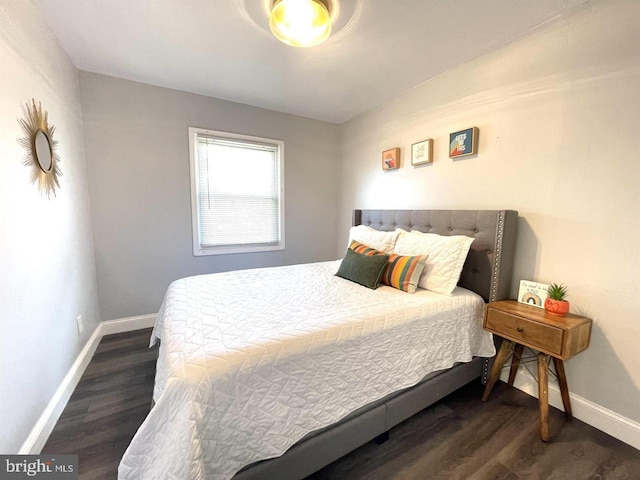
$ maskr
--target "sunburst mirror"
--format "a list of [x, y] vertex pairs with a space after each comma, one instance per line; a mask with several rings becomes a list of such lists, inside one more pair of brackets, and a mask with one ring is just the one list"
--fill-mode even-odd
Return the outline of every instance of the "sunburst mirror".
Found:
[[53, 137], [55, 129], [53, 125], [49, 125], [47, 112], [42, 110], [41, 103], [32, 99], [32, 104], [26, 103], [26, 118], [18, 120], [26, 136], [19, 139], [19, 143], [26, 149], [24, 164], [31, 169], [31, 183], [37, 183], [39, 192], [49, 197], [52, 193], [54, 197], [59, 184], [58, 177], [62, 175], [58, 165], [60, 158], [56, 152], [57, 142]]

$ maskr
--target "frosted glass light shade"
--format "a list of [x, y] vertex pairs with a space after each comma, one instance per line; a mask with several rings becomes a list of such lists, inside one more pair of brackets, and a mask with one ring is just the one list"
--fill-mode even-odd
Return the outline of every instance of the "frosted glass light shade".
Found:
[[331, 19], [327, 8], [320, 0], [276, 0], [271, 12], [269, 22], [272, 33], [282, 42], [292, 46], [301, 47], [312, 47], [320, 44], [328, 38], [331, 32]]

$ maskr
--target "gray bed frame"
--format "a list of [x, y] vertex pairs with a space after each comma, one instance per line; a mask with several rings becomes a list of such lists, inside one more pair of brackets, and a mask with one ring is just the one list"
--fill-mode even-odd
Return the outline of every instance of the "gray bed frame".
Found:
[[[317, 432], [309, 434], [280, 457], [255, 463], [247, 467], [234, 476], [234, 480], [287, 480], [302, 479], [366, 443], [383, 435], [395, 426], [466, 384], [486, 374], [487, 362], [479, 357], [468, 363], [461, 363], [449, 369], [432, 373], [416, 386], [397, 392], [357, 410], [338, 423]], [[444, 235], [466, 235], [475, 238], [465, 262], [458, 285], [480, 294], [486, 302], [508, 298], [513, 264], [518, 212], [510, 210], [354, 210], [353, 225], [367, 225], [379, 230], [390, 231], [400, 228]]]

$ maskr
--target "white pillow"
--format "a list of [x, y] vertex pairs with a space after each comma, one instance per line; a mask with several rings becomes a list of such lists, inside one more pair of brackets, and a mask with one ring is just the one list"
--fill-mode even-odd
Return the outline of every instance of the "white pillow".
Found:
[[385, 253], [392, 253], [397, 239], [400, 232], [398, 230], [389, 232], [376, 230], [368, 226], [362, 225], [351, 227], [347, 247], [348, 248], [352, 241], [356, 241]]
[[445, 236], [417, 231], [407, 232], [400, 229], [396, 229], [399, 235], [392, 253], [403, 255], [428, 255], [425, 268], [420, 278], [418, 286], [431, 291], [448, 295], [452, 293], [457, 284], [470, 247], [474, 239], [463, 235]]

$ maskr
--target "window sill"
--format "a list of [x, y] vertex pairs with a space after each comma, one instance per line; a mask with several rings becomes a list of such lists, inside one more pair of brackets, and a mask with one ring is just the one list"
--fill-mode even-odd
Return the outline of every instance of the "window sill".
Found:
[[284, 243], [276, 245], [260, 246], [232, 246], [222, 247], [200, 248], [194, 248], [193, 255], [197, 257], [198, 256], [223, 255], [228, 254], [255, 253], [285, 250]]

